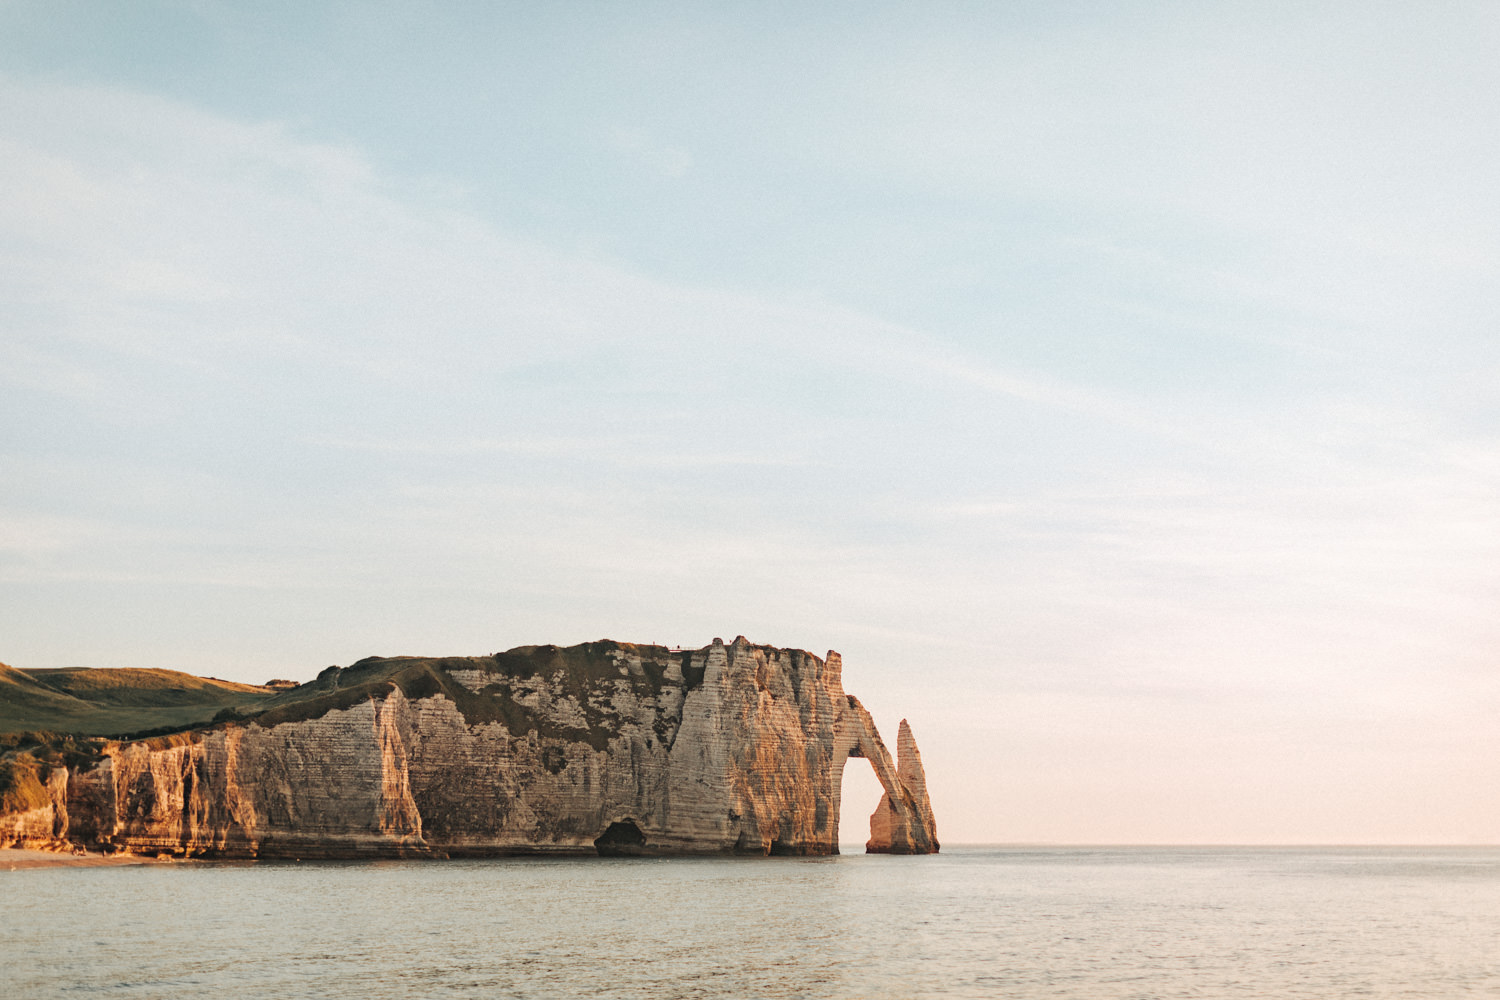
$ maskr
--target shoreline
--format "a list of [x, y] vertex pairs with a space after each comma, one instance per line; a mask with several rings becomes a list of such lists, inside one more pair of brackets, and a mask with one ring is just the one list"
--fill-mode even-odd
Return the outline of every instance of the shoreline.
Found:
[[164, 858], [124, 853], [108, 854], [94, 852], [78, 855], [65, 852], [23, 848], [0, 848], [0, 873], [36, 869], [72, 867], [93, 867], [171, 864], [182, 864], [184, 859]]

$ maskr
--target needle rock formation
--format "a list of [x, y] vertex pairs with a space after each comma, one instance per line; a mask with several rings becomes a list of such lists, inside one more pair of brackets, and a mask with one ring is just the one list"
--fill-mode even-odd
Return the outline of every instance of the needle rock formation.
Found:
[[870, 852], [924, 854], [940, 849], [916, 742], [903, 719], [893, 762], [866, 709], [842, 688], [840, 656], [754, 645], [741, 637], [690, 651], [604, 641], [570, 647], [528, 646], [481, 658], [369, 658], [256, 704], [252, 716], [224, 712], [214, 725], [155, 739], [94, 741], [88, 753], [49, 767], [33, 760], [28, 773], [12, 758], [11, 811], [0, 810], [0, 845], [77, 842], [119, 850], [224, 857], [487, 856], [524, 853], [680, 854], [694, 853], [837, 854], [842, 771], [849, 756], [868, 759], [886, 792], [871, 821]]

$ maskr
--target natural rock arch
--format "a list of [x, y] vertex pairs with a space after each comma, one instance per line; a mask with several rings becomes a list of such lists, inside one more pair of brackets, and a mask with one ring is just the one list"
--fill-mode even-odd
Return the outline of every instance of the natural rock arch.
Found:
[[870, 715], [853, 695], [847, 697], [849, 711], [842, 715], [836, 736], [833, 783], [841, 800], [843, 772], [850, 757], [866, 758], [885, 792], [870, 820], [870, 838], [866, 844], [866, 853], [919, 854], [937, 853], [940, 847], [927, 791], [921, 757], [907, 720], [901, 721], [898, 733], [897, 757], [894, 763]]

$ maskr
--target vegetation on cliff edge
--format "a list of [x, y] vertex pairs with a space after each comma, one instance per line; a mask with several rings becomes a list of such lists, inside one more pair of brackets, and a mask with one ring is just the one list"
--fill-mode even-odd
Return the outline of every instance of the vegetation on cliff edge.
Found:
[[18, 753], [0, 760], [0, 815], [27, 811], [49, 805], [51, 800], [43, 781], [42, 765], [30, 753]]
[[161, 669], [75, 668], [19, 670], [0, 663], [0, 735], [40, 730], [79, 736], [119, 736], [147, 731], [175, 731], [209, 723], [220, 711], [230, 707], [244, 712], [269, 699], [273, 692], [265, 688]]

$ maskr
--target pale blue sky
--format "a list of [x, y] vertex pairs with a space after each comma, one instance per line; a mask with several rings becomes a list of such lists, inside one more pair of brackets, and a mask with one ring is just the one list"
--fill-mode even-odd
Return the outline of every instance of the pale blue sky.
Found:
[[161, 666], [250, 680], [299, 677], [373, 653], [477, 654], [528, 642], [613, 638], [701, 645], [716, 635], [844, 653], [847, 681], [889, 733], [907, 715], [923, 747], [946, 840], [1485, 842], [1500, 840], [1496, 787], [1500, 570], [1500, 184], [1500, 15], [1491, 4], [1081, 4], [571, 5], [69, 4], [0, 2], [0, 629], [0, 659], [17, 666]]

